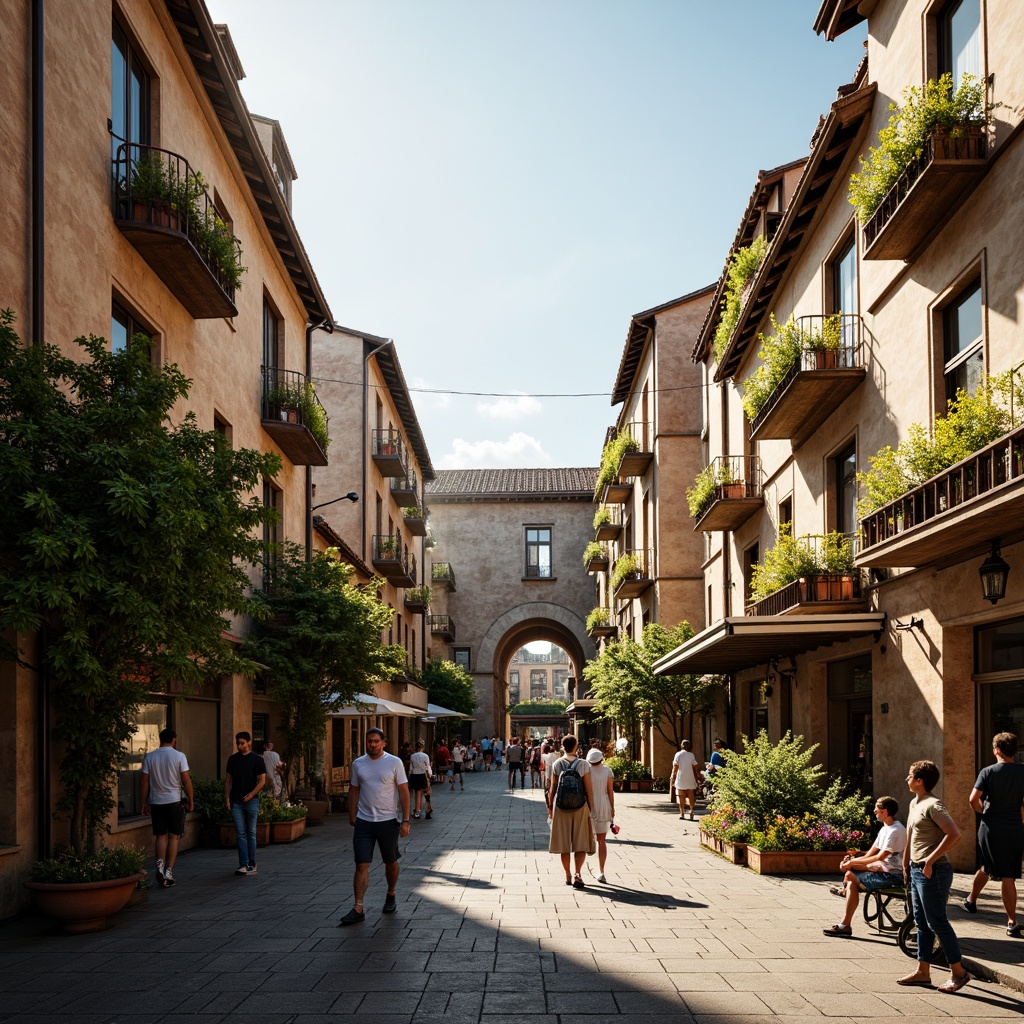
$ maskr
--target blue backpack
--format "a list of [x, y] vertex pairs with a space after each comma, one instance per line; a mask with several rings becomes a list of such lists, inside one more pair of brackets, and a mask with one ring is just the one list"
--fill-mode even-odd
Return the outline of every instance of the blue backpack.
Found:
[[559, 775], [555, 798], [555, 806], [561, 810], [573, 811], [583, 807], [587, 804], [586, 790], [582, 776], [576, 771], [575, 766], [580, 759], [576, 757]]

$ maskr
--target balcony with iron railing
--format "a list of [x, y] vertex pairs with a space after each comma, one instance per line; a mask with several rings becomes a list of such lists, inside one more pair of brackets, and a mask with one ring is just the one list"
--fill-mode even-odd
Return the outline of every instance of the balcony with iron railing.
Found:
[[987, 137], [984, 127], [965, 127], [958, 138], [937, 130], [930, 135], [919, 153], [892, 187], [864, 226], [864, 260], [911, 260], [923, 249], [941, 226], [970, 193], [987, 169]]
[[637, 450], [624, 452], [617, 469], [617, 477], [624, 479], [641, 477], [647, 472], [654, 458], [650, 424], [642, 421], [636, 421], [624, 427], [622, 432], [626, 433], [636, 442]]
[[428, 616], [428, 621], [430, 632], [434, 635], [438, 635], [448, 642], [453, 642], [456, 638], [456, 629], [455, 624], [451, 616], [446, 614], [432, 614]]
[[587, 620], [587, 631], [593, 638], [613, 638], [617, 635], [618, 627], [615, 622], [610, 608], [600, 607], [593, 610]]
[[808, 438], [856, 389], [866, 376], [862, 318], [854, 314], [802, 316], [796, 320], [796, 335], [800, 340], [800, 353], [787, 374], [775, 387], [750, 424], [750, 440], [789, 439], [795, 447]]
[[315, 393], [314, 385], [304, 374], [275, 367], [262, 367], [261, 424], [265, 432], [272, 437], [286, 457], [295, 465], [327, 466], [328, 462], [326, 451], [329, 443], [327, 414]]
[[695, 488], [705, 481], [701, 491], [705, 492], [694, 515], [694, 529], [710, 532], [736, 530], [764, 506], [760, 457], [756, 456], [717, 456], [703, 472], [695, 484]]
[[451, 563], [445, 562], [433, 562], [431, 568], [431, 584], [444, 585], [448, 592], [456, 592], [454, 572]]
[[413, 505], [403, 508], [403, 521], [411, 536], [425, 537], [427, 533], [427, 517], [430, 510], [425, 507]]
[[856, 564], [867, 567], [916, 567], [958, 559], [969, 552], [988, 548], [990, 540], [1020, 532], [1024, 516], [1024, 425], [1018, 427], [888, 504], [877, 509], [861, 520], [862, 542]]
[[202, 179], [182, 156], [165, 149], [121, 141], [115, 147], [112, 163], [111, 196], [115, 225], [193, 318], [204, 319], [236, 316], [235, 293], [242, 272], [240, 244], [210, 198]]
[[393, 498], [399, 506], [404, 507], [415, 504], [419, 499], [417, 474], [410, 470], [403, 477], [391, 477], [391, 493]]
[[595, 517], [595, 539], [600, 542], [617, 541], [623, 532], [622, 511], [621, 506], [603, 506]]
[[386, 477], [405, 477], [407, 473], [407, 464], [406, 447], [400, 431], [392, 429], [373, 429], [371, 439], [371, 458], [379, 472]]
[[642, 596], [653, 584], [653, 551], [644, 549], [632, 549], [623, 552], [616, 560], [610, 576], [609, 585], [616, 600], [626, 600]]
[[388, 535], [372, 535], [372, 564], [374, 569], [396, 587], [415, 587], [417, 569], [415, 553], [410, 551], [407, 545], [403, 544], [402, 539], [397, 533]]

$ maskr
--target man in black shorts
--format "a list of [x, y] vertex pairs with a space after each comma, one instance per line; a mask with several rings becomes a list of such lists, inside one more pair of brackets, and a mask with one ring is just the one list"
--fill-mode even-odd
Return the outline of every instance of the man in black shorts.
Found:
[[977, 898], [991, 877], [1001, 882], [1001, 894], [1007, 917], [1007, 935], [1024, 938], [1024, 927], [1016, 921], [1017, 890], [1015, 881], [1021, 877], [1024, 851], [1024, 825], [1021, 814], [1024, 801], [1024, 765], [1015, 762], [1018, 745], [1018, 736], [1008, 732], [996, 734], [992, 742], [996, 763], [982, 769], [970, 795], [970, 803], [973, 809], [982, 816], [977, 835], [978, 858], [981, 865], [973, 881], [971, 892], [961, 906], [970, 913], [977, 913]]
[[517, 771], [520, 779], [520, 789], [525, 787], [524, 764], [525, 752], [517, 737], [513, 736], [511, 744], [505, 750], [510, 791], [515, 789], [515, 778]]
[[145, 755], [141, 768], [140, 793], [143, 814], [150, 814], [155, 842], [157, 884], [165, 888], [175, 885], [174, 870], [179, 842], [185, 831], [185, 814], [193, 809], [193, 791], [188, 762], [184, 754], [176, 749], [176, 732], [168, 727], [159, 732], [160, 746]]
[[[405, 771], [400, 759], [384, 751], [384, 734], [377, 727], [367, 730], [365, 742], [367, 753], [352, 762], [348, 803], [350, 824], [354, 826], [353, 843], [356, 868], [354, 880], [355, 907], [338, 922], [341, 927], [365, 921], [364, 898], [369, 879], [369, 869], [375, 846], [379, 847], [385, 866], [387, 892], [383, 913], [394, 913], [397, 909], [395, 889], [399, 875], [399, 837], [408, 837], [410, 828], [409, 788]], [[401, 821], [397, 818], [400, 803]]]

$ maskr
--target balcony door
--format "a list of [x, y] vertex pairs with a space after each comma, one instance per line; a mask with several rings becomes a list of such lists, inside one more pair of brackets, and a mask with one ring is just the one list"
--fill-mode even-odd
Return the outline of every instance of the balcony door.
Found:
[[872, 728], [872, 677], [871, 656], [868, 654], [830, 664], [828, 670], [828, 770], [830, 775], [839, 774], [865, 792], [871, 792], [873, 781]]

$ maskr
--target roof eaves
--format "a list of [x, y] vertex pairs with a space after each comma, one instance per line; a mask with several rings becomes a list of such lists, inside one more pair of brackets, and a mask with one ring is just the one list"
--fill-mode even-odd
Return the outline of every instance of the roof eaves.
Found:
[[314, 515], [312, 520], [314, 529], [330, 544], [338, 548], [344, 559], [366, 577], [371, 578], [375, 575], [373, 569], [369, 567], [331, 526], [322, 515]]
[[[878, 85], [872, 83], [839, 98], [832, 105], [824, 123], [816, 133], [816, 141], [784, 216], [763, 260], [752, 281], [746, 300], [729, 342], [718, 363], [713, 380], [722, 381], [736, 372], [760, 322], [776, 292], [785, 278], [788, 266], [800, 247], [799, 241], [812, 225], [818, 206], [828, 193], [836, 173], [845, 163], [848, 152], [867, 123]], [[843, 130], [851, 129], [837, 148], [831, 145]], [[819, 174], [826, 162], [832, 165], [823, 176]]]
[[[400, 416], [411, 446], [415, 452], [421, 475], [424, 482], [434, 479], [434, 472], [424, 436], [420, 427], [394, 344], [382, 346], [374, 355], [391, 397]], [[359, 335], [372, 344], [375, 339]]]
[[222, 42], [222, 35], [214, 25], [203, 0], [165, 0], [167, 11], [179, 33], [184, 48], [190, 59], [239, 164], [271, 238], [311, 322], [331, 320], [330, 310], [285, 199], [273, 176], [268, 157], [263, 149]]
[[833, 41], [840, 35], [866, 20], [875, 3], [866, 3], [862, 0], [823, 0], [814, 22], [813, 29], [816, 34], [825, 36], [828, 41]]

